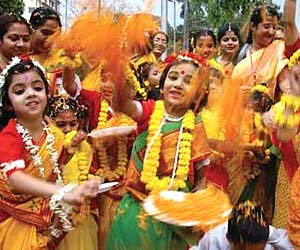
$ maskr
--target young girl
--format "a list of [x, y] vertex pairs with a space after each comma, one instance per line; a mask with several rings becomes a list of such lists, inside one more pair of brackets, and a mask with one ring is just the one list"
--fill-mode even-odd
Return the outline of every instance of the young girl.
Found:
[[[128, 192], [122, 199], [108, 238], [106, 249], [111, 250], [115, 249], [122, 250], [128, 249], [132, 250], [139, 249], [185, 249], [187, 243], [183, 235], [184, 230], [165, 224], [145, 215], [141, 205], [144, 198], [151, 192], [171, 189], [188, 192], [197, 185], [202, 173], [202, 167], [209, 163], [205, 160], [209, 154], [209, 150], [204, 129], [200, 116], [195, 117], [194, 113], [191, 108], [196, 97], [195, 88], [192, 83], [192, 78], [199, 68], [203, 70], [202, 66], [203, 60], [193, 54], [183, 53], [176, 60], [165, 68], [161, 78], [160, 84], [163, 101], [156, 101], [152, 100], [140, 103], [132, 100], [127, 96], [121, 101], [123, 110], [137, 121], [139, 134], [134, 145], [126, 178], [126, 187]], [[189, 177], [195, 172], [195, 182]], [[123, 98], [125, 93], [121, 92]]]
[[147, 100], [152, 99], [156, 100], [160, 99], [159, 82], [161, 74], [161, 72], [157, 64], [149, 62], [145, 62], [141, 64], [140, 64], [137, 69], [135, 73], [140, 86], [138, 93], [137, 91], [136, 99], [139, 100]]
[[192, 51], [194, 52], [200, 56], [208, 60], [212, 59], [213, 58], [216, 51], [217, 40], [215, 34], [210, 30], [200, 30], [192, 36], [191, 43], [190, 43]]
[[216, 60], [219, 64], [223, 66], [226, 75], [229, 76], [231, 75], [235, 62], [234, 61], [237, 54], [239, 50], [241, 42], [240, 32], [239, 31], [239, 27], [235, 24], [230, 22], [225, 24], [218, 30], [218, 33], [217, 38], [220, 50], [220, 53], [216, 59]]
[[2, 71], [14, 56], [20, 56], [28, 53], [30, 48], [30, 36], [31, 30], [29, 25], [26, 20], [22, 17], [18, 16], [14, 14], [4, 14], [0, 16], [0, 45], [1, 43], [0, 52], [0, 72]]
[[[68, 143], [67, 141], [76, 135], [76, 131], [83, 128], [81, 124], [83, 120], [87, 119], [87, 108], [84, 106], [79, 104], [78, 101], [68, 96], [64, 95], [65, 96], [55, 96], [50, 99], [48, 107], [47, 114], [52, 121], [67, 135], [64, 141], [65, 147]], [[97, 222], [94, 217], [96, 211], [90, 210], [90, 204], [85, 204], [82, 209], [78, 218], [78, 223], [75, 229], [68, 233], [59, 244], [58, 249], [61, 250], [71, 249], [76, 250], [86, 250], [84, 249], [94, 250], [98, 249], [98, 240], [97, 233], [98, 231]], [[82, 183], [92, 177], [89, 173], [92, 166], [93, 150], [89, 143], [84, 140], [76, 147], [69, 148], [69, 150], [75, 151], [71, 158], [67, 163], [63, 165], [62, 169], [64, 184], [75, 183]]]
[[[72, 184], [64, 186], [60, 167], [60, 156], [63, 150], [62, 143], [64, 139], [63, 133], [58, 129], [44, 121], [44, 111], [47, 104], [48, 84], [40, 65], [29, 59], [14, 58], [1, 75], [1, 87], [0, 91], [3, 108], [2, 115], [0, 119], [0, 138], [2, 142], [0, 146], [0, 161], [1, 165], [0, 182], [0, 192], [2, 198], [0, 202], [0, 249], [6, 250], [11, 249], [47, 249], [47, 245], [54, 244], [53, 239], [59, 238], [63, 233], [72, 230], [72, 225], [68, 216], [73, 207], [68, 204], [82, 204], [87, 198], [96, 196], [100, 184], [98, 180], [93, 180], [77, 186]], [[78, 136], [71, 141], [74, 146], [83, 139]]]

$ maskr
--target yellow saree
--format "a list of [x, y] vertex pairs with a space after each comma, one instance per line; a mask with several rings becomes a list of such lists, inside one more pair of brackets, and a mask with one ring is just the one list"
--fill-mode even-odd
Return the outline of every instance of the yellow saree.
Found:
[[[97, 223], [92, 212], [87, 215], [82, 215], [85, 217], [78, 219], [80, 220], [73, 230], [70, 231], [59, 244], [57, 248], [59, 250], [97, 250], [98, 248]], [[79, 151], [77, 151], [66, 165], [64, 165], [62, 170], [63, 174], [64, 183], [67, 184], [72, 182], [80, 184], [80, 170], [78, 164], [79, 158]], [[93, 156], [93, 152], [91, 147], [85, 140], [81, 144], [81, 152], [83, 151], [86, 153], [87, 157], [88, 166], [91, 166]], [[85, 205], [88, 207], [90, 205]], [[88, 171], [86, 174], [88, 175]]]
[[[49, 207], [49, 198], [45, 197], [34, 197], [30, 195], [23, 195], [15, 193], [10, 187], [8, 182], [4, 177], [2, 171], [0, 171], [0, 244], [0, 250], [10, 250], [14, 249], [23, 250], [46, 250], [49, 239], [48, 236], [48, 228], [51, 222], [52, 213]], [[53, 176], [51, 158], [49, 152], [46, 148], [47, 144], [44, 136], [37, 144], [40, 148], [39, 153], [42, 159], [43, 165], [45, 169], [45, 176], [48, 181], [55, 181], [55, 176]], [[60, 154], [62, 150], [62, 143], [64, 135], [60, 130], [51, 125], [50, 126], [50, 131], [55, 137], [53, 148]], [[39, 170], [34, 165], [31, 157], [27, 154], [24, 158], [26, 165], [25, 169], [23, 171], [27, 174], [34, 177], [39, 178]], [[8, 126], [15, 126], [15, 123], [10, 122]], [[5, 136], [1, 136], [1, 140], [6, 140]], [[21, 147], [24, 145], [14, 145], [17, 147]]]

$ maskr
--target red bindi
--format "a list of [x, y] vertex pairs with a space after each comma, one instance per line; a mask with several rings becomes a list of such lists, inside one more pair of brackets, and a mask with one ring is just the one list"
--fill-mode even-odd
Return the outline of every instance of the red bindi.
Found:
[[185, 74], [185, 70], [181, 70], [180, 73], [180, 74], [184, 75]]

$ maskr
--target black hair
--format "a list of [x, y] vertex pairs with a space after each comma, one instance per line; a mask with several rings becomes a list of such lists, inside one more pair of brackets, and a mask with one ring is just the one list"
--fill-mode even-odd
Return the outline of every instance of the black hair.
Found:
[[61, 21], [59, 16], [56, 11], [49, 7], [38, 7], [40, 8], [36, 8], [32, 13], [29, 22], [34, 29], [36, 29], [43, 25], [47, 20], [53, 20], [58, 22], [59, 27], [62, 27]]
[[268, 240], [269, 232], [269, 223], [268, 223], [264, 212], [262, 207], [255, 204], [249, 201], [244, 202], [240, 203], [233, 208], [230, 218], [228, 221], [228, 229], [227, 236], [228, 240], [235, 244], [246, 243], [253, 244], [266, 242]]
[[22, 17], [15, 14], [9, 13], [11, 14], [2, 14], [0, 17], [0, 40], [3, 40], [4, 35], [6, 34], [10, 27], [12, 25], [15, 23], [23, 24], [27, 26], [30, 35], [31, 31], [31, 29], [29, 23]]
[[203, 37], [209, 36], [213, 39], [214, 45], [215, 48], [217, 44], [217, 39], [213, 31], [212, 30], [204, 29], [202, 30], [201, 30], [192, 35], [190, 41], [189, 45], [190, 47], [190, 51], [192, 51], [196, 48], [197, 44], [197, 41], [200, 37], [205, 36]]
[[8, 94], [9, 87], [12, 81], [13, 76], [16, 74], [21, 74], [31, 70], [33, 70], [38, 73], [38, 74], [41, 78], [45, 86], [46, 94], [48, 97], [49, 90], [48, 86], [48, 82], [42, 70], [38, 67], [28, 58], [24, 59], [22, 59], [21, 62], [15, 65], [11, 68], [10, 68], [5, 76], [5, 80], [4, 84], [1, 89], [1, 93], [2, 107], [0, 119], [0, 130], [2, 130], [7, 124], [9, 120], [9, 119], [14, 118], [16, 117], [14, 112], [15, 111], [11, 110], [12, 105], [10, 100]]
[[[255, 6], [250, 16], [249, 23], [249, 25], [254, 25], [256, 28], [263, 20], [263, 12], [265, 11], [267, 15], [273, 17], [277, 17], [279, 21], [280, 20], [280, 16], [278, 12], [274, 6], [270, 5], [263, 5], [259, 6]], [[246, 41], [246, 43], [251, 44], [252, 44], [253, 41], [252, 32], [250, 28], [248, 34]]]
[[79, 104], [79, 102], [75, 99], [71, 98], [70, 96], [64, 95], [60, 95], [52, 97], [48, 100], [48, 103], [47, 108], [45, 113], [51, 118], [55, 118], [59, 113], [65, 110], [71, 110], [75, 115], [78, 119], [87, 119], [88, 117], [88, 112], [87, 108], [83, 105]]
[[238, 25], [237, 24], [228, 22], [229, 23], [225, 23], [218, 31], [217, 38], [218, 43], [220, 44], [222, 37], [226, 35], [226, 32], [231, 31], [238, 37], [240, 43], [242, 42], [241, 39], [240, 33], [240, 29]]

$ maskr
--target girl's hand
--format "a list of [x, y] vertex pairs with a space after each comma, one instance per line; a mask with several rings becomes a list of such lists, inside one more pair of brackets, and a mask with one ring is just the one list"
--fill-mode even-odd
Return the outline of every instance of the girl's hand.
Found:
[[75, 136], [73, 137], [72, 142], [72, 147], [77, 147], [81, 142], [87, 138], [87, 133], [82, 130], [79, 130]]
[[78, 186], [73, 190], [69, 193], [66, 193], [63, 198], [64, 201], [70, 204], [72, 204], [76, 205], [84, 203], [85, 199], [88, 198], [92, 198], [96, 197], [99, 191], [99, 185], [103, 182], [99, 179], [92, 179]]
[[266, 111], [268, 112], [264, 112], [262, 115], [263, 122], [266, 127], [272, 130], [277, 130], [277, 127], [274, 121], [274, 112], [272, 111]]

